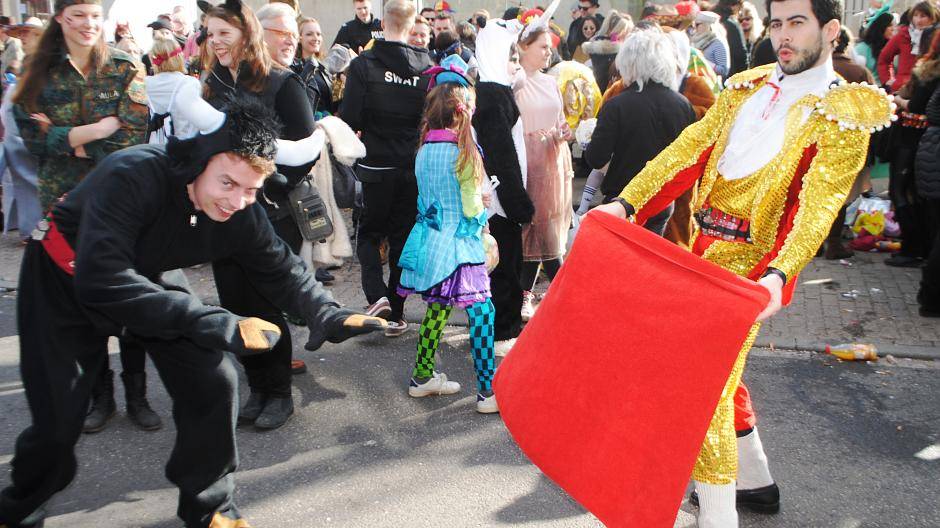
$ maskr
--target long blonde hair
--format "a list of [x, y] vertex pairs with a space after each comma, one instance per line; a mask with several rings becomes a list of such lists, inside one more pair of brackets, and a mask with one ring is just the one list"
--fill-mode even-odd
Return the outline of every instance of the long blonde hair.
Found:
[[449, 129], [454, 130], [458, 140], [457, 146], [459, 151], [456, 168], [458, 173], [463, 172], [470, 163], [478, 184], [482, 183], [483, 176], [485, 172], [482, 158], [472, 134], [472, 115], [475, 104], [475, 95], [473, 89], [454, 83], [443, 83], [432, 89], [427, 96], [422, 124], [420, 144], [423, 144], [429, 131], [437, 129]]

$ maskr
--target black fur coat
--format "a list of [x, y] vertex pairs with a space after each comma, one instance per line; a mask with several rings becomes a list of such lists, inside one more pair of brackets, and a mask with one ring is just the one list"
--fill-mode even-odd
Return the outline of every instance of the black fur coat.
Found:
[[481, 82], [475, 85], [477, 107], [472, 120], [472, 124], [477, 132], [477, 140], [482, 150], [485, 168], [488, 175], [496, 175], [500, 182], [496, 190], [499, 201], [506, 213], [508, 219], [518, 224], [529, 223], [534, 213], [534, 206], [525, 189], [511, 130], [520, 115], [510, 87], [492, 82]]

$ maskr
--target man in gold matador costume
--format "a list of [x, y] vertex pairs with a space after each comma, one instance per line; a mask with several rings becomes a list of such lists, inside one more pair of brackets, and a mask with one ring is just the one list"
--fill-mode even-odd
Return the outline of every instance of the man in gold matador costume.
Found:
[[882, 91], [872, 86], [844, 83], [832, 69], [831, 52], [840, 28], [841, 0], [767, 0], [771, 38], [779, 62], [750, 70], [731, 77], [715, 105], [631, 180], [617, 200], [598, 209], [642, 224], [694, 185], [696, 192], [691, 205], [697, 222], [691, 250], [716, 265], [758, 282], [770, 292], [771, 301], [749, 333], [723, 391], [693, 471], [695, 501], [700, 504], [699, 527], [724, 528], [738, 526], [735, 504], [771, 514], [779, 509], [779, 490], [771, 477], [757, 431], [747, 390], [740, 382], [747, 354], [762, 322], [789, 301], [798, 272], [816, 255], [865, 160], [870, 133], [891, 124], [893, 106]]

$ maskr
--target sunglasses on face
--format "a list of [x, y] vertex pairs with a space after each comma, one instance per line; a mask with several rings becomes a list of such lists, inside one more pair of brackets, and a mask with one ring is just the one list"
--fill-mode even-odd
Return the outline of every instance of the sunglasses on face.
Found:
[[264, 28], [264, 31], [268, 31], [271, 32], [283, 40], [298, 40], [297, 35], [290, 31], [286, 31], [270, 28]]
[[748, 22], [752, 21], [752, 18], [750, 17], [742, 17], [738, 19], [740, 23], [741, 22]]

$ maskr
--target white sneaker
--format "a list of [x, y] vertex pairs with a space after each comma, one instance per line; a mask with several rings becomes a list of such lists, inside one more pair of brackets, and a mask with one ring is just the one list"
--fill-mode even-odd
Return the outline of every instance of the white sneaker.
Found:
[[382, 297], [366, 308], [365, 313], [370, 316], [384, 318], [391, 314], [391, 309], [389, 301], [387, 297]]
[[523, 303], [521, 309], [521, 315], [522, 321], [526, 322], [530, 320], [534, 315], [536, 309], [533, 304], [534, 298], [534, 294], [530, 291], [523, 291]]
[[496, 356], [505, 357], [510, 351], [516, 342], [516, 338], [512, 338], [510, 339], [496, 341], [494, 345], [494, 352]]
[[408, 329], [408, 323], [403, 320], [395, 321], [387, 320], [387, 326], [384, 332], [386, 337], [397, 337], [403, 335]]
[[477, 412], [483, 414], [498, 413], [499, 409], [497, 403], [495, 393], [486, 398], [483, 394], [478, 393], [477, 397], [476, 408]]
[[409, 396], [417, 398], [433, 395], [446, 395], [458, 393], [460, 389], [460, 383], [449, 381], [446, 374], [435, 372], [433, 376], [426, 382], [420, 385], [412, 378], [408, 390]]

